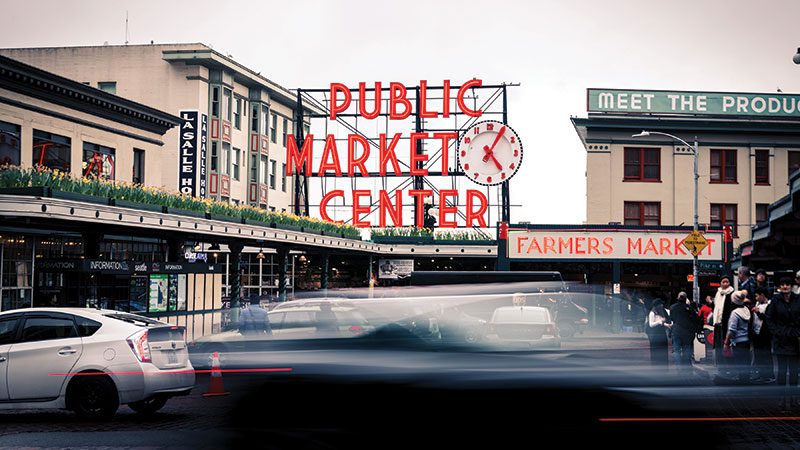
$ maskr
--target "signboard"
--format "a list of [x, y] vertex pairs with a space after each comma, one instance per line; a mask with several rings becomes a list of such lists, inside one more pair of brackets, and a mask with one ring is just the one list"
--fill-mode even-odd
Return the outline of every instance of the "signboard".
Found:
[[[513, 259], [539, 259], [562, 260], [578, 259], [585, 260], [637, 260], [692, 261], [692, 255], [682, 245], [685, 231], [661, 231], [579, 230], [542, 230], [536, 231], [510, 230], [508, 241], [508, 258]], [[722, 261], [724, 254], [723, 231], [705, 232], [708, 245], [698, 256], [700, 260], [711, 261]]]
[[708, 242], [699, 231], [692, 231], [689, 235], [684, 238], [683, 243], [684, 247], [686, 248], [691, 252], [693, 256], [697, 256], [708, 246]]
[[187, 274], [177, 274], [177, 281], [178, 284], [177, 289], [177, 311], [185, 311], [187, 308]]
[[[206, 193], [206, 157], [207, 135], [207, 116], [195, 110], [180, 110], [181, 124], [180, 137], [178, 187], [180, 192], [187, 195], [205, 197]], [[198, 187], [198, 173], [199, 175], [199, 190]]]
[[681, 114], [735, 116], [791, 117], [800, 117], [800, 95], [773, 93], [741, 93], [641, 90], [605, 89], [587, 89], [587, 112], [649, 113], [662, 114]]
[[164, 274], [152, 274], [149, 278], [149, 312], [162, 312], [167, 311], [168, 303], [168, 275]]
[[380, 259], [379, 262], [379, 269], [378, 271], [380, 279], [399, 279], [407, 277], [413, 272], [413, 259], [392, 260]]

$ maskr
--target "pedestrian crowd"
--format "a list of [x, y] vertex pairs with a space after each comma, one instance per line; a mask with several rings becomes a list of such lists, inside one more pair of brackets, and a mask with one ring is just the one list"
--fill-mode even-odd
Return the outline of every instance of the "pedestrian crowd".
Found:
[[690, 300], [684, 292], [679, 293], [675, 302], [668, 309], [660, 299], [654, 302], [645, 321], [645, 329], [650, 342], [652, 364], [666, 367], [669, 361], [668, 346], [671, 338], [674, 363], [678, 370], [691, 370], [696, 340], [707, 343], [713, 350], [713, 360], [719, 370], [721, 378], [735, 384], [775, 384], [784, 387], [779, 407], [785, 410], [800, 408], [800, 391], [798, 387], [800, 360], [800, 270], [795, 275], [795, 280], [785, 276], [779, 279], [773, 292], [767, 281], [767, 271], [760, 269], [755, 271], [755, 277], [751, 276], [749, 267], [741, 266], [736, 273], [736, 289], [728, 276], [722, 277], [714, 296], [708, 295], [700, 306]]

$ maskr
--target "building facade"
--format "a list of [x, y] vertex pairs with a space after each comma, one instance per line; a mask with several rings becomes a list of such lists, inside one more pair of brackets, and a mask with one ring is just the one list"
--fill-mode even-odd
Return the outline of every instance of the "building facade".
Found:
[[[588, 89], [588, 117], [571, 119], [587, 153], [587, 223], [662, 226], [692, 225], [694, 213], [694, 154], [692, 148], [655, 131], [677, 136], [693, 145], [696, 139], [699, 145], [698, 162], [698, 214], [700, 226], [718, 229], [730, 225], [734, 235], [734, 246], [751, 239], [753, 226], [768, 220], [768, 206], [788, 193], [789, 175], [800, 166], [800, 115], [797, 96], [782, 94], [753, 94], [614, 90]], [[633, 137], [643, 131], [655, 132], [651, 136]]]
[[[1, 49], [1, 54], [111, 93], [178, 115], [183, 111], [196, 111], [208, 117], [206, 161], [199, 154], [193, 155], [197, 190], [193, 193], [211, 198], [240, 204], [248, 204], [275, 211], [292, 211], [294, 186], [292, 178], [284, 175], [287, 135], [294, 133], [295, 94], [203, 44], [169, 44], [165, 45], [142, 45]], [[158, 160], [145, 161], [143, 172], [138, 173], [135, 182], [179, 191], [179, 171], [185, 158], [180, 152], [182, 130], [174, 128], [164, 136], [164, 147]]]

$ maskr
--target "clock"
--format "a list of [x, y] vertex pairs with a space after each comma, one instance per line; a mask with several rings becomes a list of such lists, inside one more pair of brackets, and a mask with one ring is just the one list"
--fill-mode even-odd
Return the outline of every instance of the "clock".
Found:
[[484, 121], [475, 124], [465, 131], [460, 138], [457, 152], [459, 165], [467, 177], [476, 183], [488, 186], [497, 185], [509, 180], [519, 169], [522, 159], [522, 145], [515, 131], [509, 126], [497, 121]]

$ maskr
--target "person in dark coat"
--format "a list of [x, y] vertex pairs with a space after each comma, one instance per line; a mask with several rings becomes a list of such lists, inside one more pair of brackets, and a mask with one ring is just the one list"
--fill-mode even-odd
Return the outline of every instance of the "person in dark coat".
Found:
[[774, 382], [774, 367], [772, 355], [772, 335], [766, 322], [766, 310], [769, 305], [770, 301], [767, 290], [760, 286], [756, 288], [755, 295], [756, 304], [752, 308], [752, 328], [753, 366], [756, 373], [756, 377], [755, 381], [765, 383], [770, 383]]
[[751, 299], [755, 297], [755, 292], [759, 287], [764, 288], [767, 292], [767, 299], [771, 298], [774, 292], [770, 288], [767, 281], [767, 274], [766, 270], [762, 269], [758, 269], [756, 272], [755, 281], [755, 288], [753, 293], [753, 297]]
[[668, 348], [667, 329], [671, 327], [671, 323], [666, 311], [662, 300], [655, 300], [647, 318], [646, 331], [650, 344], [651, 362], [653, 365], [668, 366]]
[[[776, 357], [778, 370], [777, 375], [777, 382], [784, 390], [780, 405], [783, 409], [787, 409], [791, 406], [797, 406], [797, 398], [788, 399], [790, 395], [797, 395], [798, 377], [798, 359], [800, 355], [800, 309], [800, 296], [791, 292], [792, 282], [787, 276], [779, 281], [779, 292], [775, 294], [766, 310], [766, 322], [772, 335], [773, 353]], [[788, 372], [788, 386], [787, 383], [787, 370]]]
[[242, 334], [253, 335], [258, 335], [262, 334], [271, 335], [272, 331], [267, 311], [259, 306], [258, 302], [250, 302], [247, 307], [242, 309], [239, 319], [240, 325], [239, 329]]
[[684, 369], [691, 368], [693, 356], [693, 346], [696, 333], [700, 331], [701, 325], [698, 311], [695, 304], [688, 299], [686, 292], [680, 292], [675, 303], [670, 307], [670, 318], [672, 321], [672, 340], [673, 352], [676, 366]]
[[756, 285], [756, 280], [750, 274], [750, 269], [746, 266], [742, 266], [737, 269], [738, 290], [747, 290], [747, 298], [751, 299], [754, 298], [754, 293]]

